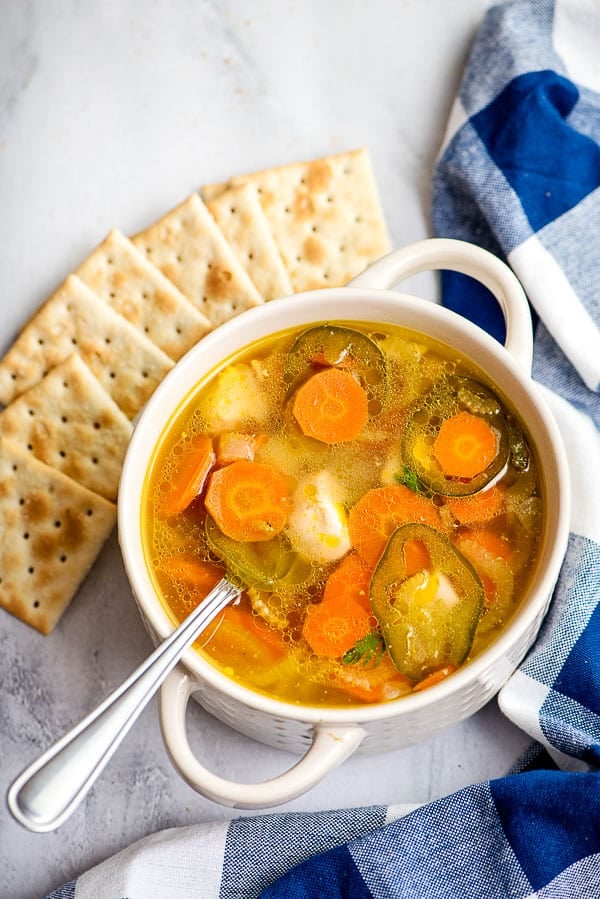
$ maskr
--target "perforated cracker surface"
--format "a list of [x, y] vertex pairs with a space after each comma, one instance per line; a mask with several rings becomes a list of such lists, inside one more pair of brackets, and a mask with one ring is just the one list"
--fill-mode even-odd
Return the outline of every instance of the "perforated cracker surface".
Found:
[[75, 592], [92, 565], [115, 523], [117, 508], [111, 503], [37, 460], [5, 438], [0, 438], [0, 573], [0, 605], [23, 621], [45, 634], [50, 633], [69, 604]]
[[239, 263], [234, 253], [198, 194], [192, 194], [189, 198], [147, 229], [132, 238], [133, 242], [162, 273], [216, 326], [244, 310], [261, 304], [263, 300], [246, 272]]
[[260, 294], [265, 301], [290, 295], [293, 291], [287, 273], [260, 203], [256, 187], [248, 182], [225, 190], [207, 203], [209, 210]]
[[68, 359], [58, 365], [40, 382], [11, 403], [0, 415], [0, 433], [44, 463], [62, 472], [89, 489], [112, 501], [116, 499], [123, 459], [132, 431], [131, 423], [99, 383], [97, 379], [77, 354], [72, 354]]
[[171, 358], [176, 361], [211, 329], [211, 325], [207, 318], [187, 300], [179, 290], [118, 230], [113, 230], [96, 250], [80, 265], [75, 274], [116, 311], [122, 315], [143, 334]]
[[6, 405], [42, 379], [55, 366], [77, 351], [109, 394], [129, 418], [135, 416], [164, 376], [173, 366], [173, 361], [141, 334], [128, 322], [101, 300], [75, 275], [70, 275], [63, 284], [30, 320], [0, 363], [0, 402]]
[[226, 187], [248, 182], [256, 187], [266, 217], [295, 291], [345, 285], [371, 262], [390, 250], [389, 239], [368, 154], [365, 149], [329, 156], [309, 162], [293, 164], [232, 178], [227, 184], [208, 185], [201, 190], [207, 201], [211, 200]]

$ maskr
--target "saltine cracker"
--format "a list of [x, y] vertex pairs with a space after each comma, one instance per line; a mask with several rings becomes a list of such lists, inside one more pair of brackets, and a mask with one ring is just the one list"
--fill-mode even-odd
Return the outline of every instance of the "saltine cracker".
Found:
[[210, 201], [227, 187], [248, 183], [255, 185], [266, 217], [286, 268], [294, 291], [343, 286], [373, 261], [389, 251], [390, 242], [367, 149], [359, 149], [306, 162], [292, 164], [231, 178], [229, 182], [204, 186], [201, 193], [206, 201]]
[[261, 205], [256, 187], [248, 182], [241, 185], [225, 190], [206, 204], [222, 232], [265, 301], [290, 295], [293, 291], [288, 276]]
[[74, 273], [117, 312], [123, 316], [142, 333], [171, 358], [176, 361], [212, 328], [207, 318], [187, 300], [183, 294], [117, 229], [110, 232], [106, 238], [84, 261]]
[[246, 272], [241, 266], [210, 213], [198, 194], [194, 193], [181, 204], [152, 225], [132, 238], [133, 242], [148, 258], [209, 320], [214, 328], [246, 309], [262, 304], [263, 300]]
[[44, 634], [50, 633], [66, 609], [79, 586], [93, 564], [116, 521], [116, 506], [61, 473], [39, 461], [6, 438], [0, 437], [0, 569], [0, 606]]
[[133, 418], [145, 403], [157, 385], [173, 366], [173, 361], [133, 327], [130, 323], [101, 300], [76, 275], [70, 275], [61, 286], [29, 321], [0, 363], [0, 402], [7, 405], [15, 398], [41, 380], [52, 368], [77, 351], [96, 376], [104, 388], [129, 418]]
[[0, 433], [44, 463], [58, 470], [89, 489], [112, 501], [116, 500], [123, 459], [132, 433], [132, 424], [77, 354], [72, 354], [39, 382], [15, 400], [0, 413]]

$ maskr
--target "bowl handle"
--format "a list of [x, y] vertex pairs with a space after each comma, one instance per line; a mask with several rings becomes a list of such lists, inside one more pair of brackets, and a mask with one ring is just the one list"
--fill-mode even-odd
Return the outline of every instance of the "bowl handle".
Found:
[[198, 687], [197, 681], [178, 665], [166, 679], [160, 691], [160, 716], [163, 738], [172, 761], [179, 772], [192, 788], [209, 799], [232, 808], [258, 809], [279, 805], [295, 798], [310, 789], [354, 752], [363, 740], [366, 731], [357, 725], [329, 726], [322, 724], [315, 726], [313, 741], [305, 755], [291, 769], [272, 779], [256, 784], [237, 783], [217, 776], [201, 765], [191, 750], [186, 732], [185, 722], [187, 706], [191, 696]]
[[368, 266], [366, 270], [349, 282], [348, 287], [390, 289], [404, 279], [423, 271], [445, 269], [459, 272], [475, 278], [491, 291], [499, 303], [504, 316], [506, 327], [505, 347], [527, 371], [531, 371], [533, 344], [531, 317], [525, 293], [518, 279], [509, 267], [493, 254], [473, 244], [464, 241], [444, 238], [433, 238], [420, 241], [390, 253]]

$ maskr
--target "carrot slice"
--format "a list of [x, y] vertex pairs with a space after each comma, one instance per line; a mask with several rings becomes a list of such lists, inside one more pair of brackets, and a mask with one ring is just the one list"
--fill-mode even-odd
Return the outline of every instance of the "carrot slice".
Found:
[[203, 648], [221, 658], [230, 657], [232, 664], [244, 667], [254, 662], [261, 664], [282, 658], [287, 653], [287, 647], [281, 636], [260, 618], [241, 606], [229, 606], [202, 632], [201, 641]]
[[404, 524], [420, 522], [441, 529], [441, 522], [439, 513], [435, 505], [425, 497], [415, 493], [404, 485], [375, 488], [367, 492], [350, 511], [348, 522], [351, 543], [368, 565], [375, 567], [384, 550], [388, 539], [395, 529]]
[[349, 552], [341, 561], [327, 579], [323, 595], [323, 602], [337, 598], [344, 601], [353, 601], [370, 613], [369, 586], [372, 574], [372, 570], [356, 552]]
[[498, 592], [496, 585], [490, 576], [484, 572], [479, 570], [478, 574], [484, 590], [484, 605], [487, 607], [493, 606], [496, 601]]
[[192, 437], [189, 443], [184, 444], [184, 451], [176, 457], [176, 468], [168, 482], [168, 488], [161, 497], [159, 513], [166, 518], [173, 517], [184, 511], [201, 492], [209, 473], [215, 462], [215, 455], [211, 438], [203, 434], [197, 434]]
[[512, 605], [514, 594], [514, 574], [512, 566], [514, 552], [509, 544], [492, 531], [467, 532], [459, 537], [457, 546], [475, 568], [484, 589], [484, 606], [486, 610], [494, 609], [496, 614], [492, 616], [484, 616], [482, 622], [485, 626], [497, 624], [508, 612]]
[[457, 670], [456, 666], [452, 665], [448, 665], [434, 672], [427, 676], [416, 684], [413, 689], [413, 692], [419, 692], [435, 685], [442, 681]]
[[290, 510], [290, 498], [286, 480], [269, 465], [247, 461], [238, 461], [214, 472], [210, 478], [205, 500], [206, 507], [221, 531], [230, 538], [242, 542], [269, 541], [282, 531], [288, 519]]
[[508, 562], [509, 562], [513, 554], [513, 549], [508, 541], [492, 530], [486, 528], [467, 530], [461, 534], [461, 540], [473, 541], [494, 556], [499, 557]]
[[421, 571], [431, 569], [431, 560], [426, 546], [421, 540], [413, 539], [408, 541], [404, 544], [405, 566], [405, 577], [409, 578]]
[[[168, 605], [178, 621], [183, 621], [197, 604], [203, 601], [210, 591], [224, 575], [224, 567], [204, 561], [191, 555], [177, 555], [161, 561], [160, 566], [156, 568], [156, 573], [162, 584], [168, 591]], [[169, 583], [163, 583], [163, 575], [169, 576]]]
[[372, 668], [364, 667], [360, 664], [350, 665], [343, 665], [336, 669], [334, 680], [335, 686], [342, 690], [352, 698], [362, 702], [371, 703], [396, 699], [411, 692], [412, 682], [398, 671], [386, 653], [377, 666]]
[[292, 407], [292, 412], [304, 434], [326, 443], [331, 444], [349, 441], [357, 437], [361, 432], [368, 420], [368, 399], [366, 393], [351, 373], [335, 368], [328, 368], [312, 376], [296, 391]]
[[166, 561], [163, 567], [174, 581], [178, 581], [187, 587], [196, 590], [203, 595], [207, 594], [218, 582], [224, 575], [223, 569], [215, 564], [198, 559], [182, 556], [174, 556]]
[[496, 432], [484, 419], [467, 412], [461, 412], [443, 421], [433, 445], [433, 453], [437, 461], [447, 476], [470, 479], [483, 472], [489, 466], [496, 456], [498, 442]]
[[302, 631], [304, 637], [317, 655], [330, 658], [341, 658], [345, 652], [352, 648], [358, 641], [372, 630], [372, 622], [370, 614], [358, 603], [341, 597], [336, 597], [308, 607]]
[[502, 492], [495, 485], [488, 489], [475, 494], [462, 497], [450, 497], [446, 498], [446, 504], [459, 524], [469, 525], [486, 523], [499, 515], [504, 510], [504, 498]]

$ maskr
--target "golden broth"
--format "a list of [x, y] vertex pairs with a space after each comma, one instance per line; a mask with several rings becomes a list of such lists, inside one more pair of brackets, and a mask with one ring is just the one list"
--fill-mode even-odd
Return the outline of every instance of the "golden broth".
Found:
[[[172, 417], [156, 448], [144, 491], [142, 521], [145, 555], [157, 591], [174, 624], [183, 620], [226, 570], [250, 588], [196, 642], [197, 649], [224, 673], [248, 687], [292, 703], [337, 706], [393, 700], [441, 680], [486, 647], [501, 631], [517, 606], [533, 570], [543, 519], [543, 501], [533, 446], [508, 403], [474, 364], [438, 342], [395, 326], [335, 322], [283, 332], [242, 349], [199, 383]], [[237, 526], [220, 504], [226, 478], [251, 471], [262, 479], [250, 504], [261, 505], [261, 489], [279, 490], [277, 515], [284, 524], [258, 523], [273, 530], [236, 540]], [[359, 385], [364, 425], [352, 405], [345, 421], [333, 398], [297, 400], [304, 385], [327, 382], [314, 376], [334, 370], [341, 384]], [[348, 430], [331, 444], [306, 433], [305, 409], [313, 427], [329, 429], [333, 420]], [[189, 478], [207, 443], [214, 454]]]

